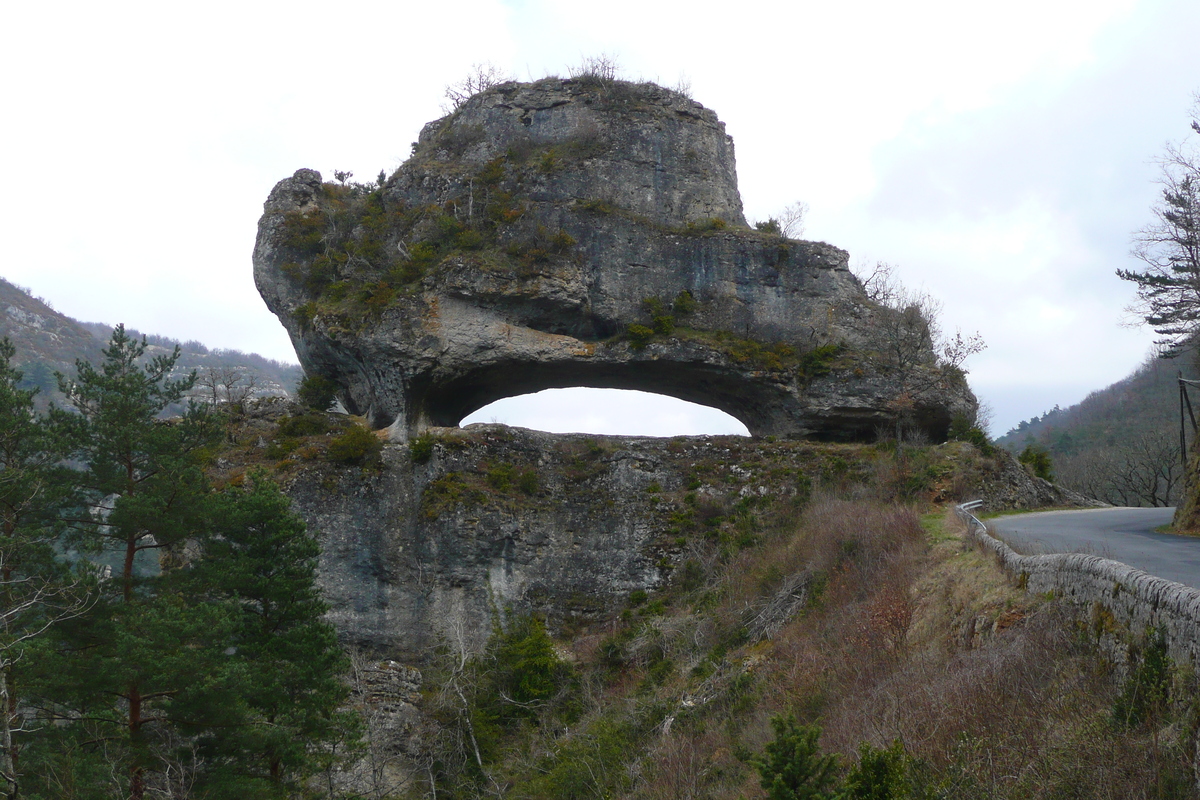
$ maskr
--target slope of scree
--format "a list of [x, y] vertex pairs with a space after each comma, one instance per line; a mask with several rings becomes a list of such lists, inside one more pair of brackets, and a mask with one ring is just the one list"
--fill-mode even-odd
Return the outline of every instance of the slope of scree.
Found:
[[546, 79], [532, 84], [506, 83], [474, 96], [449, 116], [426, 125], [407, 163], [372, 185], [327, 183], [314, 170], [302, 169], [276, 186], [265, 204], [254, 255], [256, 282], [265, 300], [289, 331], [305, 369], [337, 382], [345, 406], [402, 440], [435, 426], [454, 426], [469, 413], [497, 399], [553, 387], [586, 386], [648, 390], [718, 407], [744, 422], [753, 434], [845, 441], [869, 441], [899, 416], [937, 441], [944, 439], [953, 415], [973, 416], [976, 403], [960, 371], [941, 367], [928, 344], [899, 347], [888, 335], [924, 342], [911, 320], [870, 302], [847, 267], [847, 253], [827, 244], [792, 240], [746, 227], [738, 194], [732, 141], [714, 112], [677, 93], [654, 85], [607, 81]]

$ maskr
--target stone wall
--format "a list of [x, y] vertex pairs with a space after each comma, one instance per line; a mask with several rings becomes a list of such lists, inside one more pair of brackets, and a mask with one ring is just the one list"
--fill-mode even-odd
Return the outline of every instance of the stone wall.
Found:
[[1081, 554], [1020, 555], [1002, 541], [991, 535], [983, 524], [961, 505], [955, 510], [967, 526], [969, 535], [982, 546], [995, 554], [1003, 567], [1027, 592], [1038, 594], [1050, 593], [1089, 609], [1097, 633], [1108, 633], [1115, 622], [1137, 635], [1152, 627], [1165, 635], [1171, 657], [1178, 663], [1200, 664], [1200, 590], [1154, 576], [1125, 564], [1096, 556]]

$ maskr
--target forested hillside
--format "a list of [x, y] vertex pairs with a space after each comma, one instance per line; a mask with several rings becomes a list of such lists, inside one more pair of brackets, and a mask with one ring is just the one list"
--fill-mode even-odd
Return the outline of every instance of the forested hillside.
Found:
[[1159, 506], [1176, 504], [1182, 485], [1183, 470], [1179, 450], [1180, 414], [1178, 376], [1195, 377], [1198, 352], [1193, 345], [1175, 358], [1161, 358], [1152, 353], [1129, 377], [1088, 395], [1082, 402], [1064, 409], [1057, 407], [1021, 423], [998, 439], [997, 443], [1016, 453], [1043, 450], [1050, 456], [1054, 477], [1060, 484], [1116, 505]]
[[[22, 387], [39, 389], [34, 401], [40, 411], [53, 403], [61, 408], [67, 404], [58, 389], [55, 373], [73, 377], [77, 360], [96, 362], [113, 329], [111, 324], [96, 322], [81, 322], [58, 312], [43, 299], [34, 296], [27, 290], [0, 278], [0, 339], [8, 338], [15, 348], [14, 366], [24, 374]], [[298, 366], [235, 350], [210, 349], [198, 341], [181, 342], [168, 337], [145, 334], [148, 345], [146, 358], [169, 354], [176, 345], [180, 347], [180, 356], [174, 368], [178, 376], [197, 371], [198, 381], [192, 392], [195, 397], [210, 398], [216, 393], [220, 399], [245, 399], [249, 397], [286, 396], [294, 392], [303, 372]], [[130, 326], [125, 331], [134, 339], [145, 335]], [[183, 406], [173, 406], [164, 413], [178, 414]]]

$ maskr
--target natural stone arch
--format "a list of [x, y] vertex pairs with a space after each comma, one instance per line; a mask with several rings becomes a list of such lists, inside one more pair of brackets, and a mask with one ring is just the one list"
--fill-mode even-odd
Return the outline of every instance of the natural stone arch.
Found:
[[472, 412], [459, 422], [459, 426], [497, 424], [559, 435], [576, 434], [607, 436], [663, 438], [729, 436], [750, 437], [750, 432], [740, 420], [708, 403], [688, 401], [665, 394], [606, 387], [569, 386], [509, 396], [492, 402]]
[[657, 359], [651, 357], [624, 363], [571, 362], [563, 363], [529, 362], [485, 367], [416, 394], [412, 399], [418, 406], [417, 414], [432, 426], [454, 427], [473, 412], [497, 400], [549, 389], [580, 387], [635, 390], [668, 396], [720, 410], [742, 422], [753, 435], [765, 435], [778, 428], [778, 421], [772, 418], [772, 410], [777, 417], [788, 399], [785, 391], [772, 391], [760, 384], [748, 387], [740, 374], [727, 370]]
[[471, 411], [503, 396], [572, 385], [641, 389], [706, 403], [740, 419], [753, 434], [841, 440], [871, 440], [901, 409], [934, 439], [944, 438], [953, 413], [972, 414], [976, 403], [960, 373], [940, 369], [932, 351], [898, 368], [874, 339], [883, 310], [869, 301], [848, 268], [846, 252], [822, 243], [794, 241], [746, 227], [736, 186], [732, 142], [714, 113], [681, 95], [649, 84], [605, 86], [551, 79], [532, 84], [505, 84], [473, 97], [452, 115], [425, 126], [413, 156], [382, 186], [338, 186], [305, 169], [276, 185], [265, 206], [255, 251], [255, 276], [261, 293], [289, 331], [305, 369], [338, 381], [345, 405], [402, 440], [430, 426], [455, 425]]

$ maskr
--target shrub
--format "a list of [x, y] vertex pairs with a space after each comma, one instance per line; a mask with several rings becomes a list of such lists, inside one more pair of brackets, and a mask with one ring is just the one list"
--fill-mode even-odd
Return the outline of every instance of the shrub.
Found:
[[511, 464], [506, 463], [502, 463], [488, 469], [486, 475], [486, 480], [490, 486], [499, 491], [507, 491], [512, 485], [516, 476], [515, 469]]
[[333, 427], [329, 419], [322, 414], [312, 413], [307, 413], [295, 416], [289, 416], [282, 419], [277, 429], [280, 436], [287, 437], [299, 437], [317, 435], [329, 432]]
[[836, 344], [828, 344], [819, 346], [801, 356], [799, 362], [800, 371], [806, 379], [810, 379], [827, 375], [832, 371], [832, 365], [834, 361], [843, 351], [843, 346]]
[[1165, 709], [1170, 693], [1172, 662], [1167, 652], [1166, 640], [1161, 632], [1150, 631], [1148, 642], [1141, 653], [1131, 649], [1130, 656], [1130, 670], [1122, 691], [1113, 706], [1112, 721], [1118, 727], [1133, 728], [1158, 718]]
[[409, 445], [409, 452], [411, 460], [416, 463], [423, 464], [429, 461], [433, 452], [433, 437], [427, 433], [423, 433], [414, 438]]
[[675, 316], [686, 316], [692, 314], [696, 309], [698, 304], [691, 292], [686, 289], [677, 295], [672, 305]]
[[764, 757], [755, 761], [754, 765], [760, 774], [760, 784], [767, 792], [770, 800], [833, 800], [837, 766], [836, 755], [820, 755], [818, 744], [820, 729], [815, 726], [800, 725], [794, 715], [779, 715], [771, 718], [771, 725], [775, 733], [775, 740], [766, 745]]
[[647, 326], [635, 323], [627, 326], [626, 333], [632, 347], [636, 350], [642, 350], [649, 344], [655, 333], [654, 329]]
[[851, 769], [844, 782], [842, 793], [839, 797], [843, 800], [891, 800], [908, 796], [907, 759], [901, 742], [898, 738], [887, 749], [877, 749], [865, 742], [859, 745], [859, 761]]
[[683, 230], [687, 233], [707, 233], [725, 230], [728, 224], [721, 218], [714, 217], [705, 219], [689, 221]]
[[328, 458], [334, 462], [358, 466], [365, 466], [379, 463], [383, 446], [382, 441], [371, 431], [359, 425], [354, 425], [341, 435], [331, 440], [328, 450]]
[[327, 411], [334, 402], [337, 393], [341, 387], [334, 381], [322, 375], [312, 374], [304, 377], [300, 383], [297, 392], [298, 399], [303, 405], [318, 411]]
[[1049, 481], [1054, 480], [1051, 458], [1047, 450], [1035, 444], [1030, 443], [1018, 456], [1018, 461], [1028, 467], [1036, 477]]
[[539, 488], [539, 483], [536, 471], [531, 469], [522, 471], [517, 481], [517, 486], [524, 494], [531, 495], [536, 494]]

